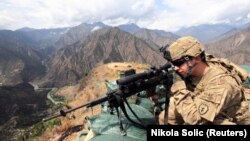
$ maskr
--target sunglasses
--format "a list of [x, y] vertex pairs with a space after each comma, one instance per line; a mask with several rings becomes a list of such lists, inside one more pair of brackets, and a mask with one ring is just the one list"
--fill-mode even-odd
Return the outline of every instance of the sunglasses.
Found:
[[174, 66], [178, 66], [178, 67], [185, 63], [186, 62], [192, 58], [188, 57], [184, 57], [182, 58], [177, 60], [172, 62], [172, 63]]

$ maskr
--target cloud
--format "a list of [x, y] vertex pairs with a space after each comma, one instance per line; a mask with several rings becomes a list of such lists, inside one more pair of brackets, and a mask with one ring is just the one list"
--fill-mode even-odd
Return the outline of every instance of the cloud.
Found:
[[234, 22], [241, 17], [242, 19], [247, 18], [247, 16], [250, 12], [250, 1], [248, 0], [240, 0], [236, 1], [228, 0], [194, 0], [190, 1], [186, 0], [163, 0], [162, 3], [166, 8], [165, 10], [161, 11], [157, 18], [149, 25], [153, 28], [159, 28], [167, 30], [175, 30], [181, 27], [185, 26], [185, 27], [208, 23]]
[[152, 0], [95, 0], [85, 0], [87, 1], [79, 0], [62, 1], [60, 0], [10, 0], [8, 1], [0, 1], [0, 13], [2, 13], [6, 16], [0, 16], [0, 21], [5, 20], [7, 23], [12, 23], [8, 25], [4, 23], [0, 23], [0, 28], [8, 28], [13, 29], [22, 27], [27, 26], [36, 28], [47, 27], [47, 28], [56, 27], [70, 26], [86, 22], [90, 23], [100, 21], [106, 21], [110, 24], [116, 23], [117, 21], [124, 22], [135, 22], [140, 19], [149, 16], [154, 6], [154, 1]]
[[41, 28], [49, 28], [62, 27], [75, 26], [81, 23], [91, 23], [101, 21], [106, 24], [115, 26], [120, 24], [131, 23], [136, 23], [141, 27], [145, 27], [155, 29], [161, 29], [169, 31], [177, 30], [178, 28], [207, 23], [233, 22], [241, 20], [250, 19], [250, 0], [240, 0], [236, 1], [228, 0], [194, 0], [190, 1], [186, 0], [111, 0], [67, 0], [69, 1], [55, 0], [0, 0], [0, 29], [12, 29], [12, 30], [24, 27]]

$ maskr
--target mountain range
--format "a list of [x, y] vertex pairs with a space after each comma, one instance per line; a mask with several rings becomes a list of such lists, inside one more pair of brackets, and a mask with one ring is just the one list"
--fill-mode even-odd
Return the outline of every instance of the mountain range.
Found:
[[0, 81], [1, 85], [13, 85], [24, 82], [28, 82], [41, 75], [45, 73], [45, 69], [46, 69], [42, 63], [42, 60], [44, 57], [42, 53], [36, 49], [36, 44], [26, 36], [18, 32], [9, 31], [7, 30], [3, 30], [5, 31], [0, 31]]
[[[24, 82], [30, 82], [41, 87], [62, 86], [76, 83], [80, 80], [92, 69], [99, 64], [121, 61], [119, 62], [128, 61], [142, 63], [146, 63], [157, 66], [166, 62], [161, 56], [159, 49], [160, 47], [171, 43], [181, 36], [192, 35], [205, 43], [207, 51], [220, 57], [226, 57], [240, 64], [248, 65], [249, 59], [247, 55], [249, 42], [249, 23], [239, 28], [224, 24], [203, 25], [182, 29], [174, 33], [168, 32], [161, 30], [154, 30], [140, 27], [135, 24], [127, 24], [114, 27], [106, 25], [101, 22], [91, 24], [85, 23], [72, 27], [49, 29], [42, 29], [22, 28], [15, 31], [5, 30], [0, 30], [0, 85], [15, 85]], [[217, 51], [219, 48], [220, 52]]]
[[[113, 69], [117, 69], [116, 62], [127, 62], [148, 64], [151, 66], [165, 65], [166, 61], [159, 50], [160, 47], [173, 42], [177, 39], [182, 36], [190, 35], [194, 36], [204, 43], [207, 52], [218, 57], [224, 57], [229, 59], [238, 64], [245, 65], [250, 65], [249, 49], [250, 41], [250, 23], [240, 27], [229, 25], [203, 25], [182, 29], [174, 33], [161, 30], [154, 30], [140, 27], [135, 24], [127, 24], [114, 27], [106, 25], [100, 22], [91, 24], [87, 23], [83, 23], [77, 26], [61, 28], [47, 29], [42, 29], [22, 28], [15, 31], [7, 30], [0, 30], [0, 102], [1, 108], [0, 127], [0, 140], [5, 140], [11, 138], [15, 138], [16, 135], [22, 134], [20, 128], [26, 127], [40, 121], [48, 111], [47, 92], [53, 87], [62, 87], [77, 84], [81, 84], [81, 88], [85, 87], [85, 84], [91, 81], [92, 85], [89, 89], [92, 89], [95, 83], [96, 72], [91, 70], [108, 63], [112, 64]], [[99, 77], [105, 78], [111, 74], [107, 68]], [[125, 63], [126, 68], [132, 67]]]
[[250, 28], [245, 28], [247, 29], [235, 29], [223, 35], [220, 39], [215, 41], [211, 43], [206, 45], [207, 52], [209, 52], [209, 53], [219, 57], [227, 58], [235, 63], [243, 65], [250, 65], [250, 55], [249, 57], [250, 51], [250, 47], [249, 49], [250, 43]]
[[157, 46], [150, 46], [146, 41], [139, 38], [128, 33], [123, 31], [116, 27], [112, 28], [104, 28], [99, 30], [88, 36], [85, 40], [81, 40], [73, 44], [66, 47], [62, 48], [55, 53], [53, 57], [48, 60], [48, 64], [49, 68], [47, 74], [44, 78], [46, 83], [55, 81], [59, 85], [64, 85], [77, 82], [79, 80], [93, 68], [98, 64], [103, 64], [113, 62], [130, 62], [147, 63], [153, 65], [159, 65], [164, 63], [165, 61], [159, 54], [156, 50]]

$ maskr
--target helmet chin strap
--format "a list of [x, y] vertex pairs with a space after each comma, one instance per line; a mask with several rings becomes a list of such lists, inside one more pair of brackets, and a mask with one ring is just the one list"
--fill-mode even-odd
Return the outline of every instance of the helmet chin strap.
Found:
[[192, 65], [190, 61], [186, 62], [188, 63], [188, 70], [186, 71], [187, 72], [182, 75], [183, 79], [188, 78], [186, 77], [190, 76], [191, 73], [194, 66]]
[[185, 75], [185, 77], [191, 76], [190, 75], [194, 67], [194, 65], [192, 65], [190, 60], [186, 63], [188, 63], [188, 69]]
[[188, 57], [184, 59], [188, 60], [187, 61], [188, 65], [188, 69], [186, 73], [185, 73], [183, 77], [186, 78], [190, 76], [192, 71], [195, 65], [196, 67], [196, 64], [193, 65], [191, 62], [191, 61]]

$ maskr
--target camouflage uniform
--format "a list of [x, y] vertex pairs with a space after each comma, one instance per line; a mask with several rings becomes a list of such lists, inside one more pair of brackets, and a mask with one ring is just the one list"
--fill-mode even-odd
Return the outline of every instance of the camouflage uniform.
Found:
[[[168, 116], [168, 123], [171, 124], [248, 124], [249, 116], [249, 106], [245, 99], [244, 90], [242, 86], [242, 82], [244, 81], [244, 76], [234, 67], [226, 61], [207, 56], [207, 65], [209, 66], [209, 70], [201, 77], [193, 77], [191, 76], [186, 78], [185, 81], [178, 81], [173, 84], [171, 88], [172, 96], [170, 100]], [[170, 61], [174, 61], [184, 56], [195, 56], [199, 54], [204, 51], [202, 45], [195, 39], [191, 37], [184, 37], [179, 39], [168, 48], [169, 54], [171, 58]], [[164, 113], [161, 113], [159, 122], [162, 124], [163, 117]], [[231, 68], [227, 67], [230, 66]]]

